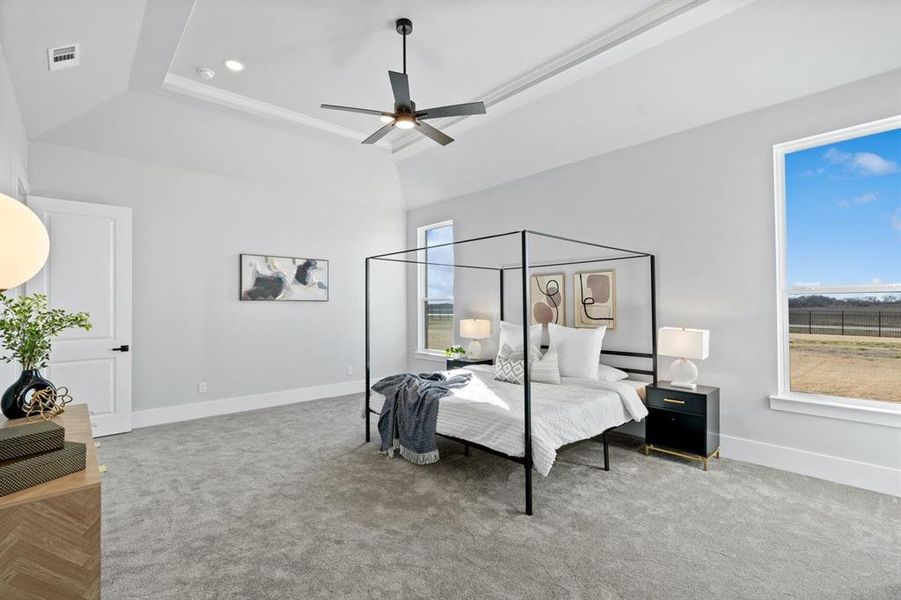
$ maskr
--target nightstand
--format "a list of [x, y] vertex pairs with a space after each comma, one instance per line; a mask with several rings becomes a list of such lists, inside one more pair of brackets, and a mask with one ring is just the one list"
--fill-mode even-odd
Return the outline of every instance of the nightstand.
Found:
[[694, 390], [670, 386], [668, 382], [662, 381], [646, 387], [647, 406], [649, 413], [646, 422], [646, 441], [645, 450], [646, 456], [652, 451], [665, 453], [700, 462], [706, 472], [710, 458], [719, 458], [719, 388], [700, 385]]
[[446, 370], [465, 368], [474, 365], [493, 365], [494, 361], [492, 358], [480, 358], [476, 359], [463, 357], [465, 358], [447, 358], [446, 365]]

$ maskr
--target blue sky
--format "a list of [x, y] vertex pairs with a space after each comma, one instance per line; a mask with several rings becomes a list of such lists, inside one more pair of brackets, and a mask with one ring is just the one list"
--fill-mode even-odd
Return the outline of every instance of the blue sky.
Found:
[[[453, 268], [430, 265], [427, 267], [427, 296], [431, 298], [453, 298]], [[426, 231], [426, 246], [447, 243], [453, 241], [453, 226], [448, 226]], [[428, 251], [428, 262], [452, 264], [454, 259], [453, 246], [446, 246]]]
[[876, 134], [796, 152], [786, 156], [785, 172], [786, 178], [787, 273], [788, 282], [793, 285], [864, 284], [901, 281], [901, 128]]

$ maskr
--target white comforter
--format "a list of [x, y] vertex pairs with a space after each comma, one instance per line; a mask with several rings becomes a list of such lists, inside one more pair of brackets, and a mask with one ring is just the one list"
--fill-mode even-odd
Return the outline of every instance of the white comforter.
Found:
[[[593, 437], [612, 427], [621, 425], [631, 420], [640, 421], [648, 414], [634, 387], [618, 382], [594, 382], [582, 379], [562, 378], [559, 385], [532, 382], [532, 444], [534, 468], [544, 476], [548, 474], [556, 458], [556, 449], [564, 445]], [[440, 400], [436, 432], [470, 441], [513, 456], [524, 456], [523, 415], [523, 386], [494, 380], [494, 367], [489, 365], [473, 365], [468, 370], [474, 374], [471, 383]], [[371, 407], [380, 412], [384, 397], [372, 391]]]

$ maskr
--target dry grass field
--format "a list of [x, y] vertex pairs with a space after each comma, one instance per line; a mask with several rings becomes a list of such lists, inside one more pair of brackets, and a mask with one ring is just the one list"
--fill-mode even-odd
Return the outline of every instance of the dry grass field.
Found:
[[428, 315], [428, 330], [429, 338], [427, 341], [427, 348], [442, 351], [454, 344], [453, 316], [441, 315]]
[[901, 402], [901, 338], [887, 338], [791, 333], [790, 338], [791, 388], [795, 391], [896, 402]]

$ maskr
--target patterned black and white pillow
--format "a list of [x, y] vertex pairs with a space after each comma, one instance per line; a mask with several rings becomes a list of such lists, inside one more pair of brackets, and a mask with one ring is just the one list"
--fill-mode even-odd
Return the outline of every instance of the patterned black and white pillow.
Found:
[[[532, 346], [530, 354], [530, 379], [534, 382], [560, 384], [560, 377], [558, 361], [556, 351], [550, 349], [541, 356], [538, 346]], [[495, 359], [496, 375], [496, 380], [522, 385], [524, 378], [524, 364], [522, 352], [513, 352], [509, 345], [505, 344]]]
[[495, 362], [496, 380], [522, 385], [524, 378], [524, 364], [522, 352], [513, 352], [509, 345], [505, 344], [496, 357]]

